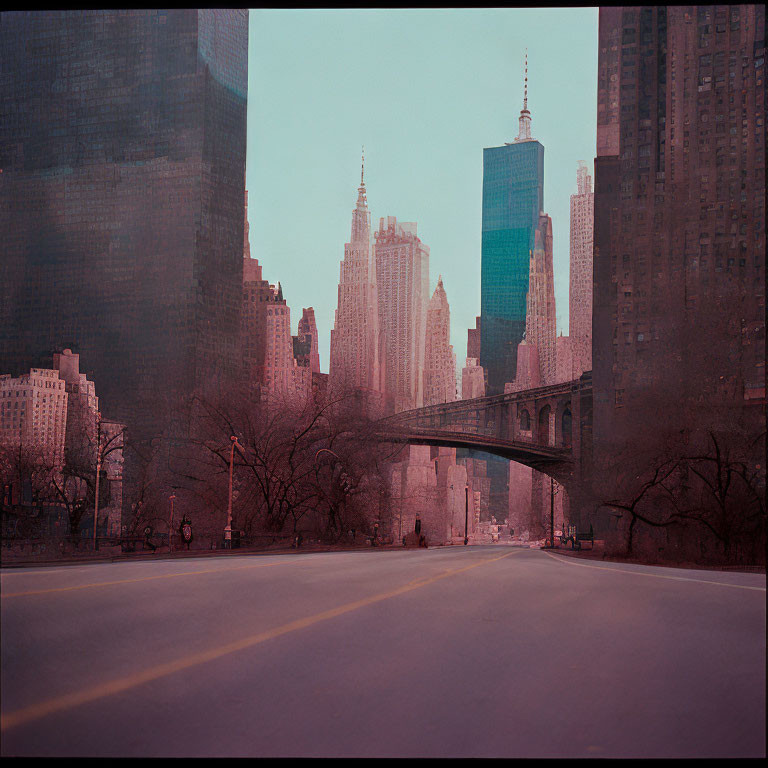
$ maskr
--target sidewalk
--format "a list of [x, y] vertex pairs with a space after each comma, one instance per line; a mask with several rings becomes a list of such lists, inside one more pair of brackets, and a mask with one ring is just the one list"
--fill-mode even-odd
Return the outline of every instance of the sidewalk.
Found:
[[[313, 552], [368, 551], [374, 549], [379, 550], [402, 549], [402, 546], [390, 545], [380, 545], [374, 548], [362, 543], [353, 545], [344, 544], [303, 543], [299, 550], [290, 546], [260, 547], [209, 550], [205, 549], [178, 550], [171, 553], [167, 551], [114, 552], [89, 552], [75, 553], [69, 556], [50, 557], [43, 553], [25, 557], [25, 553], [0, 553], [0, 568], [46, 567], [93, 563], [110, 563], [132, 561], [151, 561], [195, 558], [262, 555], [295, 554]], [[110, 547], [113, 551], [118, 549]]]
[[707, 570], [727, 572], [766, 573], [766, 566], [750, 566], [746, 565], [726, 566], [705, 565], [693, 562], [676, 562], [660, 559], [652, 562], [638, 557], [623, 557], [615, 555], [605, 555], [605, 542], [597, 539], [594, 543], [594, 550], [590, 550], [589, 546], [582, 544], [582, 550], [575, 550], [558, 545], [553, 549], [546, 550], [557, 554], [575, 558], [605, 562], [628, 563], [640, 565], [699, 570]]

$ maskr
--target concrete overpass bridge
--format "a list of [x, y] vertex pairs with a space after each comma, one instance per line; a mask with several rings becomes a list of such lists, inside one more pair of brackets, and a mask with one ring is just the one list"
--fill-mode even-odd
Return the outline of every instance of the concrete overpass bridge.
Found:
[[465, 448], [491, 453], [528, 466], [552, 477], [563, 486], [572, 498], [589, 468], [592, 437], [592, 386], [591, 371], [576, 380], [507, 394], [450, 402], [398, 413], [379, 421], [381, 439], [392, 442]]

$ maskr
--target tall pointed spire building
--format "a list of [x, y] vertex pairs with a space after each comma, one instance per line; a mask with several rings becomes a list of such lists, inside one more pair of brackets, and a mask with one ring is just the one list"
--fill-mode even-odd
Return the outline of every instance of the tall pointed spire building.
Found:
[[424, 389], [424, 406], [440, 403], [454, 401], [456, 397], [456, 359], [450, 340], [450, 310], [441, 275], [435, 290], [429, 302], [427, 312], [425, 350]]
[[371, 245], [371, 221], [364, 178], [364, 147], [361, 165], [361, 177], [356, 206], [352, 214], [350, 242], [345, 244], [344, 258], [341, 264], [338, 291], [338, 301], [333, 328], [331, 332], [330, 376], [330, 387], [337, 392], [358, 388], [381, 390], [378, 349], [379, 341], [376, 287]]
[[592, 180], [585, 165], [581, 164], [577, 172], [577, 195], [570, 195], [570, 265], [569, 288], [569, 335], [571, 340], [573, 356], [572, 367], [569, 378], [576, 379], [583, 373], [592, 369], [592, 316], [593, 260], [594, 199]]
[[503, 393], [505, 385], [516, 377], [517, 349], [526, 327], [526, 300], [529, 283], [530, 253], [535, 249], [535, 234], [539, 224], [539, 216], [543, 209], [544, 147], [531, 136], [531, 116], [528, 106], [527, 53], [526, 56], [523, 107], [520, 112], [518, 136], [513, 142], [483, 150], [483, 181], [481, 259], [481, 338], [480, 363], [487, 375], [487, 395]]
[[529, 272], [529, 289], [527, 299], [526, 328], [526, 343], [537, 348], [539, 367], [539, 381], [545, 386], [556, 382], [556, 319], [553, 266], [553, 242], [551, 218], [546, 214], [542, 213], [539, 220], [539, 226], [535, 235], [535, 246], [531, 254]]

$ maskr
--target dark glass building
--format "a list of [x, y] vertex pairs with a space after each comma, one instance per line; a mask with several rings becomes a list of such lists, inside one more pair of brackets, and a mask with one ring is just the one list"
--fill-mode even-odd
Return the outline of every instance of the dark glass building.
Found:
[[480, 359], [487, 375], [487, 395], [503, 393], [505, 384], [515, 379], [517, 346], [522, 339], [526, 323], [526, 299], [529, 281], [529, 263], [540, 212], [543, 211], [543, 175], [544, 147], [530, 136], [530, 114], [527, 109], [527, 91], [526, 100], [520, 118], [520, 134], [513, 144], [483, 149], [483, 185], [481, 267], [481, 332]]
[[635, 413], [647, 413], [661, 426], [672, 417], [661, 410], [662, 395], [675, 418], [686, 413], [686, 428], [710, 429], [719, 420], [734, 427], [744, 420], [745, 443], [765, 431], [765, 8], [761, 5], [609, 7], [600, 9], [598, 75], [597, 155], [595, 165], [593, 360], [595, 443], [608, 452], [623, 443]]
[[33, 366], [49, 366], [52, 354], [67, 347], [78, 353], [106, 413], [141, 432], [158, 427], [158, 405], [165, 395], [190, 391], [194, 385], [231, 379], [239, 373], [239, 336], [242, 290], [248, 36], [248, 13], [244, 10], [138, 10], [12, 12], [0, 14], [0, 228], [3, 238], [0, 290], [0, 372], [18, 375]]

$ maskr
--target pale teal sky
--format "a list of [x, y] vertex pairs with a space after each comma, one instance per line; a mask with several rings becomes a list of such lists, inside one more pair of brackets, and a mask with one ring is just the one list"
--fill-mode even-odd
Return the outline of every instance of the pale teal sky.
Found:
[[482, 150], [514, 139], [523, 97], [524, 48], [529, 57], [529, 103], [533, 136], [545, 146], [544, 207], [553, 219], [557, 331], [568, 332], [569, 196], [576, 192], [576, 168], [581, 159], [591, 168], [595, 152], [598, 8], [517, 8], [513, 9], [250, 10], [247, 175], [251, 252], [262, 263], [265, 280], [282, 283], [295, 334], [302, 307], [314, 306], [318, 326], [321, 367], [326, 373], [339, 274], [359, 182], [361, 144], [365, 145], [368, 198], [374, 228], [380, 217], [393, 215], [404, 221], [417, 221], [419, 237], [430, 247], [430, 291], [441, 273], [451, 309], [451, 340], [461, 368], [466, 352], [466, 332], [480, 312], [480, 273]]

